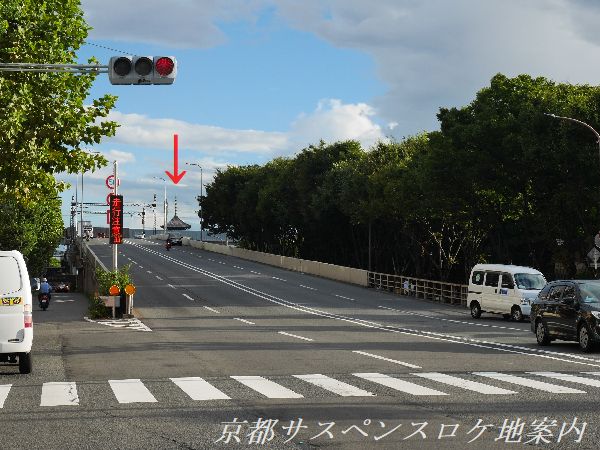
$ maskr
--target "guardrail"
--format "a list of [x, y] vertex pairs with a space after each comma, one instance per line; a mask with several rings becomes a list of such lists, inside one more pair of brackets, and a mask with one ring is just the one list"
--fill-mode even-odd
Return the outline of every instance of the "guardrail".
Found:
[[397, 294], [436, 301], [447, 304], [467, 306], [467, 301], [468, 285], [442, 282], [403, 276], [372, 272], [368, 272], [368, 286], [373, 288], [390, 291]]

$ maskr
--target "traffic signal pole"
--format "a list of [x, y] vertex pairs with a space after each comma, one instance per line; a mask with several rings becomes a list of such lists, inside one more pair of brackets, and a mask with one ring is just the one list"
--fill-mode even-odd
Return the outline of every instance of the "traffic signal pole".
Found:
[[[118, 253], [118, 245], [114, 243], [112, 245], [112, 264], [113, 270], [115, 273], [118, 269], [118, 263], [117, 259]], [[114, 195], [118, 195], [118, 186], [117, 167], [117, 163], [116, 159], [113, 163], [114, 186]]]

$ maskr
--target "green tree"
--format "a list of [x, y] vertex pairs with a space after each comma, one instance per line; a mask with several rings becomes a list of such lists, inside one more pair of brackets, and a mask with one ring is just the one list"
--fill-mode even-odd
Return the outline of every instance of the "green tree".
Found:
[[[66, 189], [65, 185], [56, 181], [53, 175], [60, 172], [77, 173], [99, 167], [107, 163], [103, 157], [86, 153], [82, 147], [99, 143], [102, 137], [114, 135], [117, 123], [102, 120], [114, 105], [116, 97], [107, 95], [95, 100], [86, 100], [95, 75], [59, 73], [0, 72], [0, 193], [10, 193], [24, 202], [40, 201]], [[3, 0], [0, 4], [0, 62], [72, 64], [77, 62], [76, 51], [83, 44], [89, 29], [84, 20], [79, 0]]]

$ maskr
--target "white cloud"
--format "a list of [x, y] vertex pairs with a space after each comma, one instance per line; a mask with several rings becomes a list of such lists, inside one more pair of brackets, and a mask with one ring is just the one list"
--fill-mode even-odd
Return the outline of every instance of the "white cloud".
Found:
[[311, 144], [316, 144], [322, 139], [327, 142], [332, 142], [352, 139], [360, 141], [367, 148], [384, 137], [380, 126], [373, 122], [371, 118], [375, 115], [374, 109], [365, 103], [351, 104], [343, 104], [339, 99], [327, 99], [319, 101], [316, 110], [309, 114], [301, 114], [292, 125], [291, 134], [291, 141], [302, 147]]
[[83, 0], [82, 5], [86, 20], [93, 28], [89, 38], [131, 42], [142, 42], [180, 48], [207, 48], [223, 43], [226, 39], [224, 34], [214, 22], [219, 21], [252, 20], [265, 2], [261, 0], [229, 0], [225, 2], [217, 0], [145, 0], [141, 2], [117, 0]]
[[136, 159], [134, 153], [128, 152], [112, 149], [107, 152], [103, 152], [103, 155], [110, 161], [116, 161], [120, 164], [130, 163], [135, 162]]

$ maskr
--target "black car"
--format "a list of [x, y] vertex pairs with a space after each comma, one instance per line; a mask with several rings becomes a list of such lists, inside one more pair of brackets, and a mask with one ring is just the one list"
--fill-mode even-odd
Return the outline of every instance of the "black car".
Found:
[[531, 306], [531, 330], [536, 334], [536, 338], [539, 345], [547, 345], [552, 341], [557, 339], [571, 341], [578, 341], [581, 348], [584, 352], [591, 352], [600, 340], [600, 280], [560, 280], [548, 283], [540, 292]]
[[171, 245], [176, 245], [181, 246], [182, 244], [182, 240], [183, 236], [181, 234], [177, 233], [169, 233], [167, 237], [171, 242]]

